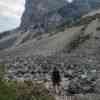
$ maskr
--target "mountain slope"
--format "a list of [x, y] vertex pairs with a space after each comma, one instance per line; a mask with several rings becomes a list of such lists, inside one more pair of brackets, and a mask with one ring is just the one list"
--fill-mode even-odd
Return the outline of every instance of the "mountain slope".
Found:
[[13, 47], [0, 52], [0, 61], [1, 63], [5, 63], [9, 66], [8, 67], [7, 79], [15, 79], [13, 80], [23, 79], [28, 80], [26, 79], [36, 80], [34, 79], [41, 80], [50, 80], [51, 73], [52, 69], [54, 66], [58, 67], [60, 71], [62, 76], [62, 80], [64, 87], [64, 93], [67, 95], [73, 94], [96, 93], [100, 93], [100, 14], [99, 10], [97, 11], [89, 14], [82, 17], [78, 23], [74, 26], [70, 28], [66, 27], [64, 27], [63, 31], [60, 32], [60, 31], [55, 34], [50, 35], [50, 33], [44, 34], [41, 35], [41, 37], [29, 40], [29, 41], [22, 43], [21, 44], [22, 39], [26, 36], [27, 38], [28, 33], [23, 34], [23, 37], [22, 37], [17, 41], [18, 45]]
[[[57, 27], [60, 27], [65, 24], [65, 25], [69, 27], [75, 26], [79, 21], [80, 23], [80, 19], [83, 15], [88, 13], [89, 12], [99, 8], [100, 2], [99, 0], [88, 0], [88, 2], [87, 4], [87, 0], [75, 0], [71, 3], [69, 3], [64, 0], [42, 0], [42, 3], [41, 0], [26, 0], [25, 10], [21, 19], [21, 23], [19, 27], [18, 28], [11, 31], [3, 32], [5, 33], [0, 34], [0, 50], [17, 46], [23, 43], [31, 40], [38, 37], [39, 36], [45, 33], [45, 34], [53, 30], [53, 31], [56, 30]], [[11, 36], [13, 35], [11, 34], [17, 34], [15, 35]]]
[[59, 32], [58, 34], [51, 36], [49, 36], [45, 38], [43, 38], [39, 40], [35, 39], [21, 45], [17, 47], [15, 47], [4, 51], [6, 52], [2, 53], [5, 54], [2, 56], [6, 55], [4, 56], [8, 55], [13, 57], [14, 56], [18, 56], [18, 55], [20, 56], [25, 54], [26, 55], [34, 55], [41, 54], [47, 56], [47, 55], [51, 55], [57, 52], [58, 51], [62, 50], [65, 46], [66, 45], [72, 40], [74, 36], [78, 35], [80, 33], [78, 33], [81, 28], [82, 27], [77, 27], [79, 28], [75, 28], [71, 29], [73, 28], [63, 31], [65, 32]]
[[[83, 45], [86, 41], [90, 41], [91, 43], [95, 42], [95, 37], [99, 38], [99, 28], [100, 24], [99, 20], [100, 18], [100, 14], [98, 13], [94, 13], [94, 15], [90, 16], [89, 15], [85, 17], [83, 17], [80, 21], [79, 25], [77, 27], [67, 28], [63, 31], [61, 32], [57, 32], [59, 33], [50, 36], [50, 34], [48, 33], [45, 35], [41, 35], [41, 37], [38, 41], [38, 38], [33, 39], [21, 44], [20, 43], [19, 41], [21, 41], [22, 41], [23, 38], [21, 38], [17, 41], [19, 42], [17, 43], [21, 45], [13, 46], [12, 48], [5, 50], [0, 54], [1, 55], [1, 59], [3, 57], [10, 56], [14, 57], [12, 56], [25, 55], [23, 56], [28, 55], [35, 55], [40, 54], [46, 56], [51, 55], [58, 52], [63, 50], [65, 47], [65, 51], [69, 51], [69, 50], [73, 52], [75, 50], [73, 49], [77, 50], [78, 47], [79, 46], [80, 46], [81, 42], [83, 47], [85, 45]], [[89, 46], [94, 46], [92, 47], [96, 49], [97, 49], [98, 44], [96, 45], [92, 44]], [[88, 50], [83, 49], [85, 53]], [[90, 47], [90, 51], [91, 50], [93, 49]], [[27, 35], [29, 33], [26, 33], [26, 37]], [[74, 48], [74, 46], [75, 46], [77, 47]], [[96, 40], [99, 41], [99, 39]], [[20, 35], [18, 36], [20, 37]], [[92, 38], [92, 42], [91, 40]], [[72, 48], [73, 50], [71, 50]], [[82, 51], [81, 49], [80, 51]]]

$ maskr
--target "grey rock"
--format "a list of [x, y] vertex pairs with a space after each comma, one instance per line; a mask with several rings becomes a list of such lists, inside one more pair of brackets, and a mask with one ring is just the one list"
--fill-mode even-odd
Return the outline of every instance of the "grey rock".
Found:
[[41, 0], [26, 0], [26, 3], [25, 8], [26, 8], [23, 14], [21, 23], [20, 28], [22, 30], [25, 32], [26, 31], [40, 32], [44, 32], [48, 31], [49, 27], [50, 29], [54, 29], [55, 27], [60, 25], [68, 21], [66, 21], [66, 20], [70, 21], [71, 24], [71, 21], [71, 20], [80, 18], [80, 16], [89, 12], [92, 10], [99, 8], [99, 6], [93, 6], [96, 5], [100, 5], [100, 1], [99, 3], [98, 0], [88, 0], [88, 4], [87, 5], [87, 0], [81, 1], [83, 0], [76, 0], [71, 3], [66, 2], [68, 1], [62, 0], [51, 0], [45, 1], [47, 0], [42, 0], [42, 3]]

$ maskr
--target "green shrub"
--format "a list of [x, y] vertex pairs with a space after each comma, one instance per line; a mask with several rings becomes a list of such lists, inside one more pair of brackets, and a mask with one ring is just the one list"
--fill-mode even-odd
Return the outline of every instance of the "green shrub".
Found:
[[16, 95], [15, 92], [16, 94], [15, 89], [13, 86], [9, 85], [8, 86], [4, 80], [0, 80], [0, 100], [16, 100]]

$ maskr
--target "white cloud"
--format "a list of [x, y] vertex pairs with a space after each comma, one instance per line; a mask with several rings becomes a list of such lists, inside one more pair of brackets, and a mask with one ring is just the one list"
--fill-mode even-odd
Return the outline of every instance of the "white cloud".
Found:
[[20, 23], [20, 18], [24, 9], [25, 0], [0, 0], [0, 32], [11, 29], [17, 27]]
[[72, 0], [65, 0], [70, 3], [74, 1]]
[[19, 17], [21, 16], [24, 9], [24, 4], [25, 4], [24, 0], [3, 0], [1, 1], [0, 2], [0, 15], [6, 16], [10, 16]]

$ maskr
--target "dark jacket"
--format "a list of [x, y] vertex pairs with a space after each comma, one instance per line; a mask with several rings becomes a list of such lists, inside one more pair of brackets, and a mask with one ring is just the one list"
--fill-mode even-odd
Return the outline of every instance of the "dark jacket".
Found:
[[51, 79], [52, 79], [53, 84], [55, 85], [60, 83], [61, 79], [60, 73], [58, 69], [55, 67], [53, 70]]

